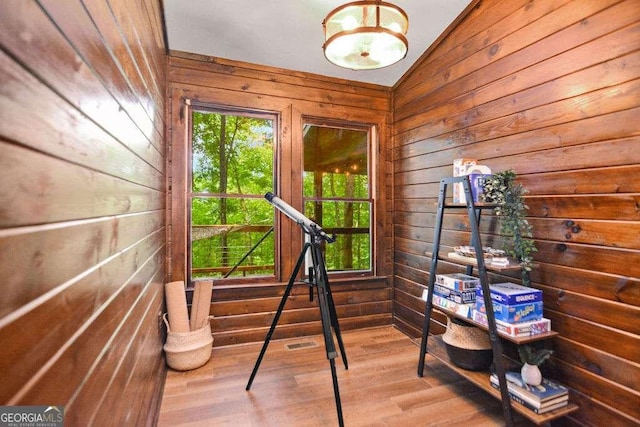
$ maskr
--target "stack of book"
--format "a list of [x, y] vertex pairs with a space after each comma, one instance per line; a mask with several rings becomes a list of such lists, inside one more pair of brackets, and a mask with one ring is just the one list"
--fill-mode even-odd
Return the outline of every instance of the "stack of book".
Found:
[[[536, 413], [541, 414], [564, 407], [568, 404], [568, 390], [565, 386], [544, 377], [540, 386], [531, 386], [524, 383], [519, 372], [507, 372], [505, 376], [507, 381], [508, 391], [511, 399], [530, 409]], [[499, 389], [499, 381], [497, 376], [494, 372], [490, 377], [491, 384], [494, 388]]]

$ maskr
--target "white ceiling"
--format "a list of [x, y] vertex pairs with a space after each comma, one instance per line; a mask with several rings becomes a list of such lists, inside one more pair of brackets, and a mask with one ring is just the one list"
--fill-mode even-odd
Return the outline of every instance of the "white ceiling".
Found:
[[390, 0], [405, 11], [409, 17], [409, 50], [405, 59], [394, 65], [379, 70], [355, 71], [341, 68], [328, 62], [324, 56], [322, 49], [324, 39], [322, 22], [328, 13], [349, 0], [164, 0], [164, 6], [169, 49], [264, 65], [389, 86], [393, 86], [411, 66], [465, 8], [472, 0]]

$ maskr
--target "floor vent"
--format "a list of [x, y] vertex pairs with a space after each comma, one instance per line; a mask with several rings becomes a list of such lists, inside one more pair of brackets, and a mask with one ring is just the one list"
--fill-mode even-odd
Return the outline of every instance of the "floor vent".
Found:
[[296, 350], [304, 348], [317, 347], [317, 343], [316, 343], [312, 341], [306, 341], [304, 342], [303, 342], [287, 344], [286, 345], [287, 350]]

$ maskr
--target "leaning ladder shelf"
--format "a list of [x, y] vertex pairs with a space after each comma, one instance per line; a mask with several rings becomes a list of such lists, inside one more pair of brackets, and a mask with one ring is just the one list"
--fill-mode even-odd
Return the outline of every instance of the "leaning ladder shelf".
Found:
[[[437, 214], [435, 226], [427, 297], [425, 307], [425, 315], [418, 367], [418, 376], [422, 377], [424, 368], [431, 315], [434, 309], [432, 301], [437, 266], [439, 259], [446, 259], [467, 265], [467, 273], [470, 274], [475, 266], [483, 291], [483, 296], [486, 307], [492, 307], [487, 270], [498, 271], [521, 269], [517, 264], [504, 267], [487, 266], [484, 260], [479, 230], [479, 226], [482, 209], [493, 209], [494, 205], [480, 204], [474, 203], [469, 180], [467, 176], [442, 179], [440, 183]], [[509, 362], [503, 356], [501, 337], [518, 344], [541, 340], [556, 336], [556, 331], [525, 338], [513, 337], [498, 333], [492, 308], [487, 310], [487, 327], [441, 307], [436, 308], [451, 317], [458, 317], [483, 329], [488, 330], [494, 356], [494, 365], [499, 381], [499, 391], [490, 385], [489, 372], [479, 372], [462, 369], [450, 362], [441, 337], [431, 337], [433, 342], [429, 348], [429, 353], [448, 367], [495, 397], [501, 400], [506, 426], [513, 426], [512, 409], [516, 411], [537, 424], [543, 424], [577, 410], [577, 405], [570, 403], [565, 407], [542, 414], [537, 414], [520, 404], [510, 399], [505, 376], [505, 364]], [[471, 234], [471, 243], [475, 250], [476, 259], [439, 254], [443, 217], [446, 209], [467, 209]], [[467, 204], [446, 204], [445, 200], [448, 186], [458, 182], [463, 186]]]

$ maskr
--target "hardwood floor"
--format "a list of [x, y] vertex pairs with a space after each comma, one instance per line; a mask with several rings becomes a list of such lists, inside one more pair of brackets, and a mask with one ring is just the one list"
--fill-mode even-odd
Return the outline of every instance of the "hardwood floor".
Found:
[[[322, 335], [292, 339], [271, 341], [249, 392], [245, 388], [263, 343], [214, 348], [211, 360], [204, 367], [188, 372], [168, 371], [159, 418], [159, 426], [330, 426], [338, 424], [330, 368]], [[390, 326], [342, 332], [349, 368], [345, 370], [342, 358], [335, 359], [345, 426], [504, 426], [500, 402], [469, 383], [427, 355], [423, 378], [416, 376], [419, 346], [403, 333]], [[530, 426], [526, 420], [516, 417], [517, 426]], [[301, 345], [296, 349], [288, 349], [293, 345]]]

